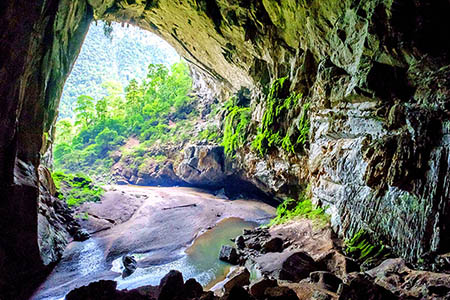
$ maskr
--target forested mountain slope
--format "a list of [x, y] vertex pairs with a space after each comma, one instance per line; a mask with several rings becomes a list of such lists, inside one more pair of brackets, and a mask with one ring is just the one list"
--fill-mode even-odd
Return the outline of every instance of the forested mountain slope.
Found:
[[100, 21], [91, 25], [78, 58], [65, 84], [59, 110], [59, 119], [73, 117], [74, 103], [79, 95], [89, 95], [95, 99], [99, 99], [107, 95], [107, 89], [101, 84], [109, 81], [117, 81], [125, 88], [131, 79], [143, 79], [147, 73], [147, 68], [150, 63], [170, 65], [179, 60], [179, 56], [173, 48], [160, 38], [153, 34], [133, 26], [114, 23], [109, 26]]

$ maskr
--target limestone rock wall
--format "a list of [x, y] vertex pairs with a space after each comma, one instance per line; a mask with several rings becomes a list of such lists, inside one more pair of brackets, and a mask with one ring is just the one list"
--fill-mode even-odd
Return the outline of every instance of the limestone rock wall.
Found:
[[38, 242], [38, 209], [39, 187], [38, 168], [41, 156], [40, 152], [43, 145], [47, 144], [44, 131], [49, 132], [56, 116], [56, 110], [64, 81], [78, 53], [84, 36], [92, 17], [92, 12], [85, 1], [20, 1], [0, 3], [0, 79], [0, 95], [2, 102], [0, 113], [0, 226], [2, 233], [0, 237], [0, 295], [6, 299], [27, 299], [30, 291], [46, 273], [48, 269], [45, 265], [54, 261], [54, 257], [42, 258]]
[[[449, 1], [374, 1], [293, 1], [222, 1], [112, 1], [90, 0], [96, 17], [133, 23], [160, 35], [177, 48], [184, 57], [208, 76], [224, 85], [224, 89], [236, 92], [244, 87], [252, 91], [253, 122], [260, 123], [265, 107], [263, 91], [277, 78], [289, 76], [290, 90], [303, 93], [303, 102], [311, 102], [309, 115], [311, 120], [310, 144], [307, 153], [292, 155], [279, 149], [260, 158], [248, 146], [240, 150], [237, 165], [244, 170], [244, 175], [265, 191], [283, 195], [295, 194], [295, 186], [311, 184], [314, 201], [329, 206], [335, 229], [347, 238], [362, 228], [394, 248], [395, 252], [411, 261], [426, 261], [432, 264], [437, 255], [450, 251], [448, 226], [445, 221], [449, 214], [449, 80], [449, 22], [444, 13], [450, 9]], [[285, 123], [295, 122], [298, 115], [294, 113]]]

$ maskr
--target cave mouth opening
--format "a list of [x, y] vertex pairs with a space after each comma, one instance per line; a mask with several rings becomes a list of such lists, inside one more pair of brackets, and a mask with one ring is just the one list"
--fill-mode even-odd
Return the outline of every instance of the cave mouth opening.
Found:
[[139, 172], [143, 173], [151, 162], [163, 163], [167, 158], [160, 149], [159, 144], [175, 144], [181, 141], [175, 138], [185, 123], [193, 126], [195, 119], [194, 98], [188, 95], [193, 85], [188, 65], [182, 61], [174, 49], [156, 35], [136, 27], [115, 23], [100, 22], [91, 24], [77, 60], [65, 84], [59, 106], [59, 115], [52, 134], [53, 170], [68, 173], [82, 173], [92, 177], [97, 181], [107, 183], [116, 178], [120, 178], [131, 183], [136, 183], [137, 179], [129, 180]]
[[[225, 155], [221, 146], [220, 130], [216, 115], [223, 107], [215, 97], [207, 98], [195, 92], [194, 72], [186, 62], [182, 61], [173, 49], [159, 38], [137, 28], [99, 22], [91, 25], [78, 58], [66, 82], [60, 103], [60, 114], [53, 131], [53, 157], [52, 175], [56, 191], [54, 195], [67, 203], [72, 210], [72, 217], [80, 226], [64, 253], [53, 253], [62, 259], [31, 299], [60, 298], [76, 287], [104, 278], [115, 280], [119, 289], [129, 289], [151, 284], [158, 285], [161, 278], [173, 268], [183, 272], [185, 279], [194, 278], [206, 288], [210, 288], [225, 278], [231, 266], [217, 259], [222, 245], [227, 245], [245, 229], [250, 229], [268, 222], [275, 215], [273, 206], [260, 202], [258, 196], [267, 197], [253, 186], [225, 174]], [[191, 184], [175, 171], [183, 156], [183, 147], [194, 143], [192, 156], [201, 152], [214, 161], [209, 166], [218, 170], [214, 172], [214, 184], [208, 181]], [[56, 243], [49, 238], [48, 215], [38, 215], [39, 244], [42, 256], [46, 262], [57, 261], [54, 257], [45, 257]], [[124, 260], [131, 256], [138, 268], [129, 275]], [[232, 201], [225, 192], [223, 185], [228, 185], [227, 191], [234, 195]], [[145, 44], [145, 36], [152, 38], [150, 43]], [[249, 194], [254, 194], [256, 199], [247, 199]], [[75, 275], [78, 281], [67, 280]], [[140, 76], [132, 77], [135, 69]]]

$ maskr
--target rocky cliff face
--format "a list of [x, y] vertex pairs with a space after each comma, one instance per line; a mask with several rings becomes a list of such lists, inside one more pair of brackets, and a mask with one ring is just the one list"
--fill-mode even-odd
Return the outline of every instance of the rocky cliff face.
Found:
[[[1, 52], [5, 53], [0, 62], [1, 94], [5, 103], [1, 109], [0, 140], [0, 179], [2, 183], [1, 221], [0, 265], [5, 267], [0, 282], [3, 289], [13, 280], [4, 274], [13, 272], [22, 279], [21, 272], [29, 269], [40, 270], [41, 264], [36, 240], [37, 232], [36, 200], [39, 196], [36, 181], [43, 133], [51, 130], [63, 82], [75, 59], [93, 11], [96, 18], [134, 23], [160, 35], [175, 47], [209, 81], [213, 80], [222, 94], [234, 93], [246, 87], [250, 92], [254, 136], [267, 108], [266, 88], [277, 79], [287, 76], [289, 91], [303, 94], [300, 104], [310, 103], [308, 114], [310, 122], [309, 142], [300, 153], [289, 153], [279, 147], [272, 148], [264, 157], [258, 156], [247, 144], [238, 151], [236, 162], [244, 171], [245, 175], [265, 190], [279, 194], [293, 194], [298, 185], [311, 184], [314, 201], [329, 206], [335, 228], [347, 238], [361, 228], [392, 247], [394, 251], [412, 262], [427, 260], [432, 263], [442, 254], [450, 251], [450, 230], [446, 221], [450, 214], [450, 130], [449, 51], [450, 20], [446, 17], [450, 4], [447, 0], [403, 1], [379, 0], [362, 1], [342, 0], [279, 1], [265, 0], [243, 1], [97, 0], [55, 1], [17, 1], [1, 4]], [[302, 111], [298, 107], [290, 110], [279, 123], [287, 130], [294, 130]]]
[[[449, 24], [442, 12], [450, 8], [447, 1], [286, 1], [181, 1], [176, 3], [161, 0], [148, 2], [132, 1], [91, 1], [96, 17], [131, 22], [159, 34], [172, 44], [195, 66], [233, 92], [245, 87], [252, 91], [253, 122], [261, 122], [266, 105], [264, 88], [276, 79], [287, 76], [290, 90], [303, 93], [302, 103], [311, 103], [309, 114], [311, 125], [309, 147], [303, 154], [290, 154], [278, 147], [260, 158], [246, 146], [238, 152], [239, 166], [245, 169], [245, 175], [268, 192], [291, 195], [299, 184], [311, 184], [314, 201], [329, 206], [335, 229], [347, 238], [362, 228], [392, 247], [394, 251], [411, 261], [426, 260], [449, 250], [448, 229], [444, 221], [448, 217], [449, 181], [449, 41], [436, 32], [449, 32]], [[281, 121], [286, 124], [295, 123], [299, 112], [294, 112]]]
[[40, 161], [40, 151], [48, 144], [43, 137], [43, 131], [49, 131], [56, 115], [57, 106], [63, 83], [75, 59], [92, 16], [91, 11], [85, 2], [59, 1], [39, 1], [30, 3], [26, 0], [0, 4], [1, 26], [0, 37], [1, 41], [0, 78], [2, 106], [0, 113], [0, 192], [0, 227], [2, 231], [0, 238], [0, 263], [2, 271], [0, 278], [0, 293], [4, 298], [17, 299], [26, 298], [26, 294], [45, 273], [46, 269], [39, 250], [38, 239], [38, 199], [39, 195], [38, 168]]

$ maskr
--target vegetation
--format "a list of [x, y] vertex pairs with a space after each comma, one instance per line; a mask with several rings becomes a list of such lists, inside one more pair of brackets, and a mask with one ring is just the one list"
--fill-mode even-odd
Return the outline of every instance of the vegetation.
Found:
[[222, 134], [219, 127], [211, 124], [207, 126], [207, 128], [201, 131], [198, 136], [198, 140], [206, 140], [210, 142], [216, 143], [220, 143], [222, 136]]
[[309, 133], [309, 122], [308, 115], [309, 103], [303, 105], [298, 124], [287, 128], [283, 127], [291, 122], [286, 122], [289, 117], [290, 111], [300, 103], [302, 95], [295, 93], [287, 94], [285, 83], [288, 77], [284, 77], [274, 81], [270, 89], [266, 101], [266, 107], [263, 116], [262, 122], [252, 143], [252, 148], [262, 156], [266, 154], [269, 149], [276, 147], [281, 147], [287, 152], [295, 153], [300, 147], [304, 147], [307, 141]]
[[329, 215], [325, 214], [325, 209], [314, 205], [311, 200], [307, 195], [308, 193], [308, 188], [299, 195], [298, 201], [292, 198], [288, 198], [283, 201], [277, 208], [277, 216], [273, 219], [271, 221], [268, 226], [271, 226], [281, 224], [295, 218], [304, 218], [309, 219], [315, 221], [318, 225], [323, 226], [329, 223], [330, 219]]
[[[56, 170], [67, 172], [83, 172], [91, 175], [98, 174], [108, 174], [110, 169], [114, 162], [112, 153], [120, 148], [131, 137], [137, 137], [142, 143], [128, 155], [144, 159], [144, 154], [151, 145], [157, 143], [175, 143], [191, 137], [189, 131], [197, 114], [193, 109], [193, 101], [188, 95], [192, 84], [187, 65], [183, 63], [175, 63], [170, 69], [163, 65], [150, 64], [146, 78], [140, 83], [133, 79], [124, 91], [120, 84], [109, 82], [104, 84], [108, 91], [107, 96], [97, 100], [92, 97], [84, 95], [77, 98], [74, 120], [64, 119], [58, 122], [56, 126], [56, 138], [54, 150], [54, 165]], [[143, 162], [138, 161], [136, 168]]]
[[345, 252], [349, 255], [361, 261], [365, 262], [372, 261], [385, 258], [389, 255], [389, 252], [383, 244], [379, 243], [372, 243], [368, 234], [364, 230], [360, 230], [349, 240], [345, 240]]
[[248, 133], [247, 128], [250, 122], [251, 116], [250, 108], [246, 107], [242, 107], [235, 104], [235, 99], [233, 98], [226, 102], [226, 115], [224, 125], [224, 131], [222, 145], [224, 146], [226, 154], [231, 157], [235, 156], [236, 150], [244, 145], [246, 141]]
[[146, 31], [132, 26], [124, 28], [119, 24], [110, 24], [99, 21], [98, 24], [92, 24], [86, 37], [83, 46], [72, 71], [64, 86], [64, 90], [59, 107], [60, 118], [70, 118], [74, 116], [73, 108], [79, 96], [88, 95], [95, 99], [100, 99], [108, 95], [108, 90], [101, 84], [105, 82], [119, 82], [125, 86], [133, 79], [139, 79], [145, 77], [149, 63], [170, 65], [179, 60], [179, 56], [166, 42]]
[[82, 174], [66, 174], [62, 172], [53, 172], [52, 175], [58, 193], [58, 197], [62, 200], [65, 200], [69, 206], [77, 206], [85, 202], [95, 202], [99, 201], [104, 191], [102, 188], [94, 184], [90, 178]]

